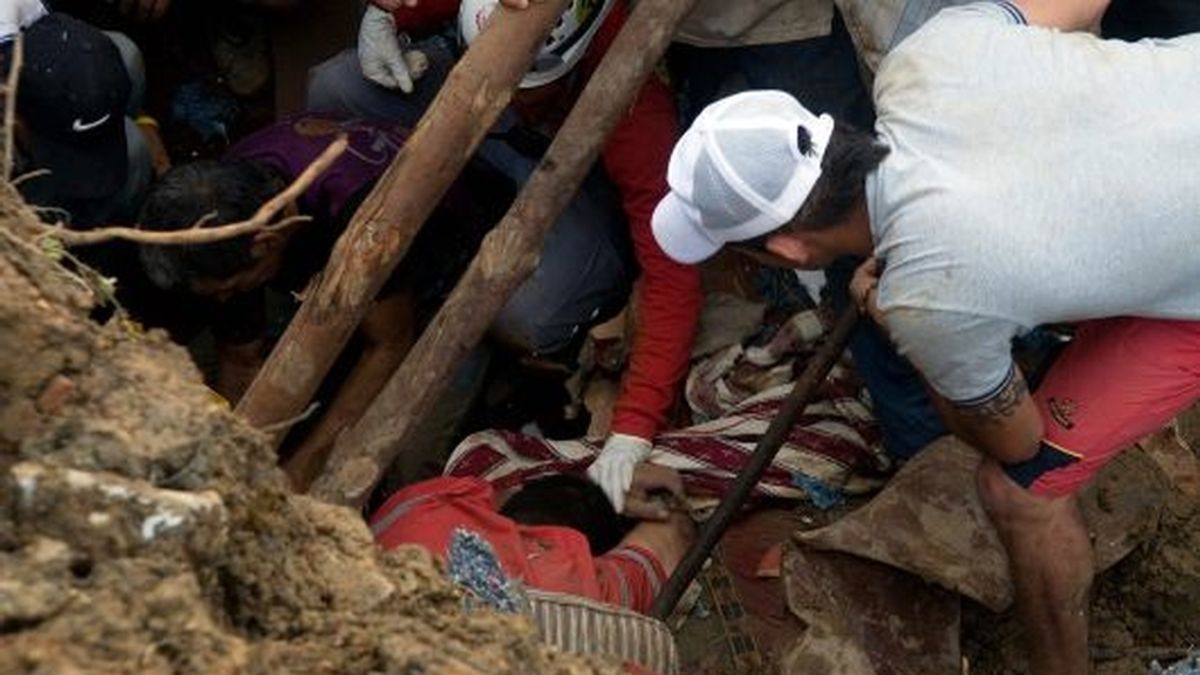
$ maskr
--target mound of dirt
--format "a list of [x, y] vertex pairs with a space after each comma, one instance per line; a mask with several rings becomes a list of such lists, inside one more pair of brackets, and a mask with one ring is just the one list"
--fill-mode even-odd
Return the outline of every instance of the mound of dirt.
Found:
[[461, 599], [428, 554], [418, 548], [379, 552], [358, 513], [290, 494], [264, 439], [212, 399], [184, 352], [157, 334], [144, 334], [118, 321], [101, 327], [86, 318], [94, 299], [87, 285], [48, 255], [35, 237], [34, 215], [0, 182], [0, 673], [576, 673], [616, 671], [616, 667], [550, 652], [538, 643], [533, 627], [520, 617], [462, 610]]

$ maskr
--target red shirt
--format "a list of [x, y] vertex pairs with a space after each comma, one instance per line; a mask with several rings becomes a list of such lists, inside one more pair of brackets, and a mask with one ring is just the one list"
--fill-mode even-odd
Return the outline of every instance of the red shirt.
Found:
[[[603, 150], [602, 159], [607, 173], [619, 189], [641, 271], [639, 314], [628, 368], [614, 412], [612, 431], [650, 439], [664, 426], [688, 367], [690, 351], [703, 299], [698, 268], [673, 261], [662, 251], [651, 232], [651, 218], [655, 207], [668, 190], [666, 175], [671, 152], [678, 135], [677, 116], [673, 95], [665, 83], [653, 75], [646, 81], [633, 105], [617, 125]], [[410, 33], [428, 32], [457, 17], [459, 0], [423, 0], [414, 8], [402, 8], [395, 13], [398, 29]], [[591, 75], [628, 18], [624, 2], [617, 0], [594, 38], [579, 67], [585, 78]]]
[[651, 552], [636, 546], [622, 545], [602, 556], [593, 558], [586, 537], [578, 531], [567, 527], [521, 525], [497, 512], [493, 490], [489, 482], [476, 478], [440, 477], [412, 485], [396, 493], [370, 518], [369, 523], [378, 544], [386, 550], [404, 544], [419, 544], [445, 562], [453, 532], [459, 528], [477, 533], [491, 545], [507, 577], [521, 581], [529, 587], [580, 596], [646, 613], [665, 580], [665, 571]]

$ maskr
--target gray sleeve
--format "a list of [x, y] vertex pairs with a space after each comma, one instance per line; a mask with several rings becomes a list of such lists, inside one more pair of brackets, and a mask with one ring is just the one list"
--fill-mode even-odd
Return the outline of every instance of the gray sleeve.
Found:
[[1006, 386], [1015, 372], [1011, 351], [1011, 341], [1019, 327], [1008, 321], [966, 313], [904, 307], [894, 307], [887, 310], [885, 317], [888, 331], [897, 346], [899, 353], [909, 359], [935, 391], [950, 402], [964, 406], [978, 405], [992, 398]]

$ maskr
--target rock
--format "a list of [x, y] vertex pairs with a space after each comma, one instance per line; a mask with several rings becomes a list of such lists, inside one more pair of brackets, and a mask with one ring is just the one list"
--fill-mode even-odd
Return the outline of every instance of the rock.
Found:
[[220, 496], [214, 491], [190, 492], [160, 489], [141, 481], [127, 479], [113, 474], [67, 469], [26, 461], [11, 466], [3, 482], [5, 491], [15, 496], [14, 521], [18, 528], [71, 542], [75, 548], [92, 556], [125, 556], [170, 540], [169, 547], [181, 543], [188, 554], [204, 560], [214, 558], [224, 545], [226, 537], [226, 512]]
[[784, 673], [799, 675], [818, 673], [918, 675], [955, 672], [961, 661], [959, 645], [960, 619], [959, 597], [886, 565], [845, 554], [789, 545], [784, 552], [784, 579], [788, 608], [808, 626], [784, 659]]
[[[797, 534], [799, 541], [820, 549], [842, 551], [884, 563], [912, 573], [973, 599], [995, 611], [1004, 610], [1012, 601], [1012, 587], [1007, 564], [1007, 556], [979, 500], [975, 486], [975, 473], [981, 458], [976, 451], [950, 436], [933, 443], [903, 467], [884, 489], [866, 505], [827, 527]], [[1118, 456], [1080, 496], [1080, 504], [1092, 538], [1098, 572], [1112, 566], [1155, 530], [1170, 484], [1154, 462], [1139, 450], [1130, 449]]]

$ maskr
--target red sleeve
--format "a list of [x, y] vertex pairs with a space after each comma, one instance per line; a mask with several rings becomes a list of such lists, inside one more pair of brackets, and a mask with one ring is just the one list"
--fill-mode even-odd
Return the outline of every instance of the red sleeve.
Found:
[[460, 0], [419, 0], [417, 7], [402, 7], [393, 12], [398, 31], [404, 32], [415, 35], [429, 34], [440, 30], [446, 23], [457, 19]]
[[600, 599], [605, 602], [630, 609], [636, 612], [649, 615], [654, 601], [668, 577], [660, 562], [652, 551], [639, 546], [623, 544], [594, 560]]
[[[608, 174], [620, 191], [641, 273], [639, 313], [629, 364], [615, 408], [612, 431], [650, 439], [662, 428], [688, 367], [691, 346], [703, 299], [698, 268], [677, 263], [665, 255], [651, 233], [651, 218], [656, 205], [667, 192], [666, 174], [670, 155], [678, 135], [678, 120], [672, 92], [652, 73], [626, 116], [619, 122], [603, 151], [603, 162]], [[616, 2], [580, 66], [589, 77], [627, 18], [623, 3]]]

